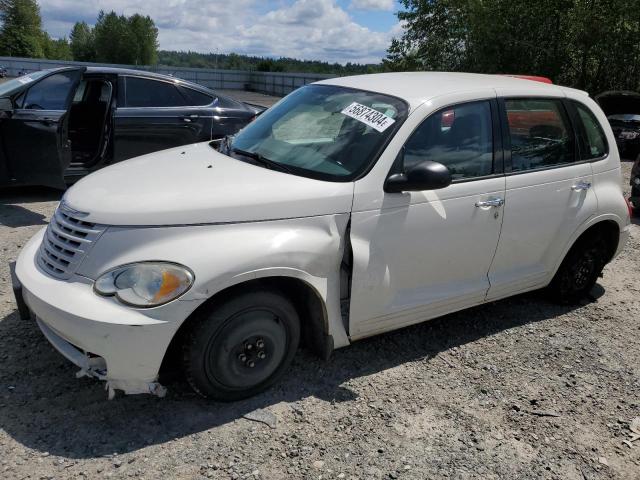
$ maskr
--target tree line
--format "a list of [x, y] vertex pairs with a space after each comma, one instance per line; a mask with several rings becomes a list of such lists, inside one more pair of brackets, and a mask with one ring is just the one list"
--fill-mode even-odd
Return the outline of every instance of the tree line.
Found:
[[485, 73], [516, 73], [547, 76], [557, 83], [583, 89], [593, 93], [614, 89], [640, 90], [640, 1], [611, 0], [400, 0], [404, 9], [397, 14], [406, 27], [402, 36], [393, 40], [382, 66], [388, 70], [428, 70], [465, 71]]
[[166, 51], [160, 50], [158, 54], [158, 63], [162, 65], [181, 67], [220, 69], [277, 72], [322, 73], [340, 75], [374, 73], [380, 70], [380, 65], [375, 65], [351, 63], [342, 64], [319, 61], [312, 61], [283, 57], [274, 59], [255, 56], [241, 55], [233, 53], [227, 54], [222, 54], [175, 51]]

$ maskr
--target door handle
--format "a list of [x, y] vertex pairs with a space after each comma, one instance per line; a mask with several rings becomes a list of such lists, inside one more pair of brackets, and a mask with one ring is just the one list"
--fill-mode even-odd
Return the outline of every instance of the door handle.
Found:
[[40, 122], [46, 125], [47, 126], [51, 126], [54, 122], [52, 118], [45, 118], [47, 117], [40, 119]]
[[497, 207], [495, 208], [500, 207], [504, 205], [504, 199], [502, 198], [492, 198], [490, 199], [476, 202], [475, 205], [476, 208]]
[[188, 123], [190, 123], [192, 120], [200, 118], [198, 114], [192, 114], [190, 115], [185, 115], [183, 116], [183, 120]]
[[592, 184], [589, 182], [580, 181], [575, 184], [571, 187], [572, 190], [577, 192], [584, 191], [585, 191], [591, 188]]

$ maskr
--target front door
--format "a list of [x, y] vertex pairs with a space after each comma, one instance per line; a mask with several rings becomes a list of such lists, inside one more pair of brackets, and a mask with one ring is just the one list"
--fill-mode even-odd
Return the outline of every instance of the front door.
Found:
[[404, 170], [421, 161], [430, 160], [445, 164], [452, 174], [453, 184], [441, 190], [384, 194], [381, 209], [360, 211], [354, 209], [351, 226], [351, 239], [353, 255], [353, 275], [349, 323], [349, 335], [355, 339], [418, 322], [483, 302], [489, 288], [488, 275], [500, 234], [505, 184], [502, 168], [502, 154], [498, 123], [497, 103], [492, 99], [447, 107], [427, 117], [409, 138], [395, 168]]
[[590, 162], [581, 160], [569, 113], [562, 98], [508, 98], [501, 102], [506, 134], [505, 141], [507, 175], [504, 214], [502, 232], [490, 274], [491, 288], [487, 299], [496, 299], [515, 293], [544, 286], [550, 281], [561, 255], [574, 232], [597, 210], [597, 200], [592, 187], [592, 171]]
[[115, 114], [114, 149], [114, 161], [119, 161], [157, 151], [210, 139], [213, 120], [209, 111], [203, 106], [190, 105], [191, 99], [181, 91], [179, 87], [170, 82], [162, 80], [130, 76], [121, 78], [119, 85], [118, 107]]
[[44, 185], [59, 188], [65, 188], [64, 173], [71, 160], [71, 152], [67, 137], [68, 111], [76, 88], [81, 78], [84, 68], [58, 71], [39, 80], [13, 100], [15, 109], [3, 118], [0, 125], [5, 156], [9, 169], [12, 184]]

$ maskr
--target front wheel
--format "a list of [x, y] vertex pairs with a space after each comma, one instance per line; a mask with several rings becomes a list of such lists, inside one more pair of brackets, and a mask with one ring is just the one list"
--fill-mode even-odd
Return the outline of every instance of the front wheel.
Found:
[[282, 376], [294, 357], [299, 343], [300, 331], [298, 314], [290, 301], [276, 291], [256, 291], [237, 295], [215, 306], [211, 312], [200, 317], [186, 335], [183, 347], [183, 357], [187, 381], [196, 392], [206, 397], [223, 401], [233, 401], [249, 397], [266, 389]]
[[605, 265], [607, 248], [606, 243], [600, 235], [593, 235], [577, 242], [568, 253], [547, 289], [548, 293], [552, 300], [564, 304], [574, 304], [586, 297], [595, 284]]

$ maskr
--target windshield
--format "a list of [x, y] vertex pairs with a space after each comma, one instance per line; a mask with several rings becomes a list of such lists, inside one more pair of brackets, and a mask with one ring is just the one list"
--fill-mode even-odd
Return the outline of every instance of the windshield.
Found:
[[407, 105], [402, 101], [391, 96], [334, 86], [310, 85], [301, 88], [290, 94], [238, 133], [225, 153], [238, 158], [251, 158], [266, 166], [270, 165], [290, 173], [329, 181], [351, 181], [369, 169], [407, 115]]
[[16, 90], [24, 85], [32, 82], [40, 78], [49, 72], [45, 71], [39, 71], [33, 73], [16, 78], [0, 84], [0, 97], [4, 97], [12, 93], [13, 90]]

